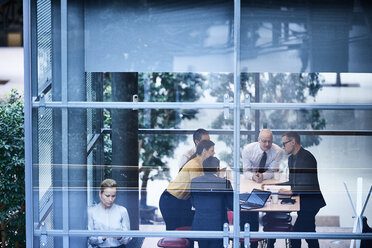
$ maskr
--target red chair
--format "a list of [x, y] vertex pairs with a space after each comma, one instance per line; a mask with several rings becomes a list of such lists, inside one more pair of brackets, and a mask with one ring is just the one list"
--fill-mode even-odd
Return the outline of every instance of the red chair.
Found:
[[[251, 237], [250, 242], [250, 243], [254, 242], [258, 242], [258, 246], [260, 247], [264, 247], [264, 244], [265, 240], [263, 239], [252, 239]], [[233, 211], [227, 211], [227, 216], [229, 224], [229, 225], [233, 225]], [[244, 239], [242, 239], [238, 240], [242, 243], [244, 243]]]
[[[158, 247], [167, 248], [186, 248], [190, 246], [190, 242], [189, 239], [185, 238], [176, 238], [166, 237], [168, 238], [163, 238], [158, 241], [157, 245]], [[184, 226], [182, 227], [176, 228], [176, 230], [180, 230], [178, 231], [185, 230], [183, 231], [191, 230], [191, 226]]]
[[166, 237], [168, 238], [163, 238], [158, 241], [157, 245], [158, 247], [169, 248], [185, 248], [189, 247], [190, 243], [188, 239], [184, 238], [174, 238]]

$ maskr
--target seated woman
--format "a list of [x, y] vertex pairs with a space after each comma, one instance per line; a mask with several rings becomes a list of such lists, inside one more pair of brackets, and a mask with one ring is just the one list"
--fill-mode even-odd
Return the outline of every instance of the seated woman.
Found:
[[[125, 207], [114, 204], [116, 198], [117, 184], [115, 180], [111, 179], [105, 179], [101, 184], [99, 193], [100, 203], [88, 209], [88, 230], [97, 230], [106, 231], [110, 230], [121, 231], [125, 231], [130, 230], [130, 222], [127, 210]], [[91, 246], [96, 247], [116, 247], [125, 248], [125, 246], [131, 239], [131, 237], [113, 237], [91, 236], [88, 241]]]
[[[192, 225], [192, 230], [209, 231], [223, 231], [223, 223], [228, 223], [227, 214], [228, 209], [233, 210], [233, 193], [231, 184], [229, 180], [217, 176], [220, 164], [220, 161], [214, 157], [208, 157], [203, 163], [204, 175], [192, 179], [191, 184], [191, 202], [195, 209], [195, 213]], [[198, 239], [199, 248], [212, 248], [223, 247], [223, 239]]]
[[174, 230], [179, 227], [191, 225], [193, 217], [193, 211], [191, 210], [190, 193], [190, 183], [193, 178], [203, 175], [202, 163], [207, 158], [214, 155], [214, 143], [209, 140], [202, 140], [197, 144], [196, 152], [184, 166], [173, 181], [169, 183], [169, 184], [165, 191], [161, 195], [159, 203], [160, 210], [166, 225], [166, 230]]

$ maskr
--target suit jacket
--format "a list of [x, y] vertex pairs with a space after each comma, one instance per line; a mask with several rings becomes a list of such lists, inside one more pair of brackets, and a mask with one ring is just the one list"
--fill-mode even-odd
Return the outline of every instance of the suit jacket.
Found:
[[309, 211], [318, 210], [326, 205], [325, 201], [320, 190], [317, 172], [317, 162], [314, 156], [310, 152], [302, 148], [299, 151], [296, 155], [292, 155], [288, 158], [289, 176], [289, 180], [288, 184], [291, 185], [292, 191], [300, 196], [300, 210]]
[[192, 225], [192, 230], [223, 230], [223, 224], [228, 223], [227, 216], [227, 209], [233, 209], [233, 193], [230, 181], [219, 177], [209, 172], [205, 172], [205, 175], [194, 178], [191, 182], [191, 201], [195, 209], [195, 213]]

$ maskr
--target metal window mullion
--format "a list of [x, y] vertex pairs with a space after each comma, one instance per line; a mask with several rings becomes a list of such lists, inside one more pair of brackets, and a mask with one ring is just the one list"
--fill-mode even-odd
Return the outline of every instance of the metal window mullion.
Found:
[[[193, 102], [140, 102], [136, 103], [132, 102], [90, 102], [64, 101], [60, 102], [58, 101], [41, 103], [35, 100], [32, 104], [33, 107], [40, 107], [41, 105], [49, 108], [83, 108], [106, 109], [223, 109], [226, 105], [223, 103], [200, 103], [196, 104]], [[250, 109], [255, 110], [311, 110], [315, 109], [324, 110], [372, 110], [372, 104], [339, 104], [317, 103], [250, 103]], [[228, 109], [235, 109], [236, 105], [232, 103], [228, 103]], [[238, 110], [244, 110], [247, 106], [241, 106], [239, 101]], [[62, 93], [68, 89], [62, 89]]]
[[[68, 233], [69, 229], [69, 212], [68, 205], [69, 207], [68, 196], [68, 108], [63, 106], [62, 111], [62, 177], [62, 212], [63, 220], [62, 224], [64, 233], [63, 238], [63, 248], [69, 248], [69, 237]], [[68, 101], [68, 92], [67, 75], [68, 71], [67, 58], [67, 35], [68, 31], [67, 18], [68, 13], [67, 10], [67, 0], [61, 0], [61, 65], [61, 90], [62, 104], [66, 105]]]
[[339, 104], [317, 103], [250, 103], [250, 105], [251, 109], [256, 110], [311, 110], [315, 109], [324, 110], [371, 110], [372, 108], [372, 104]]
[[[226, 107], [223, 103], [200, 103], [196, 104], [193, 102], [137, 102], [87, 102], [89, 101], [83, 102], [72, 101], [66, 102], [59, 102], [55, 101], [53, 102], [45, 102], [41, 104], [40, 102], [33, 102], [33, 107], [37, 108], [41, 106], [45, 107], [54, 108], [83, 108], [92, 109], [90, 108], [99, 109], [222, 109]], [[234, 107], [232, 103], [228, 104], [228, 109], [233, 109]]]
[[[45, 230], [48, 236], [53, 236], [58, 237], [67, 235], [71, 237], [79, 237], [102, 236], [117, 236], [140, 237], [146, 237], [144, 238], [153, 237], [173, 237], [196, 238], [218, 238], [222, 239], [225, 234], [230, 238], [233, 238], [233, 232], [215, 231], [149, 231], [138, 231], [134, 230], [128, 231], [119, 231], [115, 230], [111, 231], [107, 230], [106, 231], [92, 230], [91, 231], [87, 230], [70, 230], [66, 232], [64, 230], [56, 229]], [[35, 230], [35, 236], [42, 236], [42, 230]]]
[[[72, 237], [106, 236], [121, 236], [126, 235], [132, 237], [171, 237], [198, 238], [203, 237], [214, 238], [222, 238], [226, 234], [222, 231], [142, 231], [132, 230], [123, 232], [114, 230], [113, 231], [83, 230], [70, 230], [66, 232], [62, 230], [54, 229], [46, 230], [48, 236], [61, 236], [68, 235]], [[269, 239], [273, 238], [282, 239], [338, 239], [346, 240], [357, 239], [372, 239], [372, 233], [335, 232], [263, 232], [250, 232], [250, 238], [258, 238]], [[40, 236], [42, 232], [41, 230], [35, 230], [35, 236]], [[235, 236], [235, 232], [228, 232], [228, 237], [231, 238]], [[244, 232], [239, 232], [238, 238], [244, 238]]]
[[25, 199], [26, 209], [30, 210], [26, 212], [26, 243], [27, 247], [33, 247], [34, 226], [33, 225], [34, 222], [33, 217], [33, 203], [32, 194], [33, 196], [32, 188], [32, 134], [32, 112], [31, 75], [31, 13], [30, 15], [31, 7], [31, 2], [24, 0], [23, 3], [23, 13], [24, 21], [23, 25], [24, 51], [24, 89], [25, 99], [24, 101], [25, 125], [25, 187], [26, 185], [25, 192]]
[[233, 26], [234, 32], [234, 115], [234, 121], [233, 119], [234, 127], [234, 147], [233, 152], [234, 156], [233, 163], [234, 167], [233, 168], [234, 183], [233, 208], [233, 223], [234, 227], [233, 238], [233, 248], [239, 248], [240, 226], [240, 212], [239, 199], [240, 179], [239, 175], [240, 147], [240, 85], [240, 31], [241, 13], [240, 0], [234, 0], [234, 22]]

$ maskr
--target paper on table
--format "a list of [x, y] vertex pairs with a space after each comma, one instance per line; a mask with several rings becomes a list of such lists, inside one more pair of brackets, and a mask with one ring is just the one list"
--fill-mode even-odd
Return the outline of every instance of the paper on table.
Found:
[[273, 192], [277, 192], [281, 189], [287, 190], [291, 190], [291, 186], [289, 185], [264, 185], [264, 190]]

